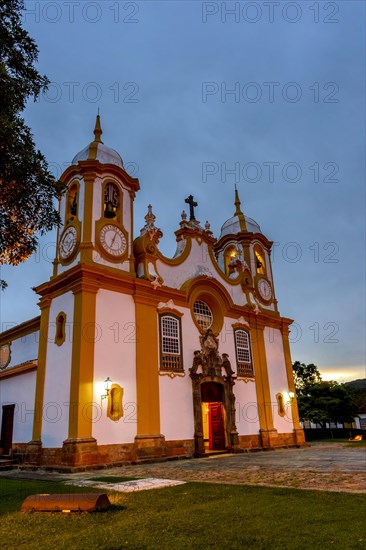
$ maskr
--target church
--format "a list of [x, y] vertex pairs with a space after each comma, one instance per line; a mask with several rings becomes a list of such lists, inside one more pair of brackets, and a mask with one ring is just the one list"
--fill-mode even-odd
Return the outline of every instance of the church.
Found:
[[223, 223], [220, 235], [215, 238], [208, 222], [202, 224], [196, 219], [197, 205], [192, 195], [181, 200], [185, 208], [176, 231], [176, 253], [169, 259], [158, 249], [162, 234], [150, 204], [144, 220], [134, 220], [134, 201], [141, 185], [125, 171], [121, 155], [103, 143], [99, 114], [95, 125], [93, 141], [78, 154], [60, 178], [66, 187], [59, 204], [62, 223], [57, 233], [57, 251], [51, 278], [34, 289], [39, 298], [40, 315], [0, 334], [0, 400], [1, 430], [0, 453], [29, 465], [65, 468], [80, 468], [183, 457], [201, 457], [209, 454], [304, 445], [304, 435], [299, 423], [289, 344], [289, 328], [292, 321], [279, 313], [271, 266], [271, 244], [255, 221], [243, 214], [238, 191], [233, 195], [233, 216]]

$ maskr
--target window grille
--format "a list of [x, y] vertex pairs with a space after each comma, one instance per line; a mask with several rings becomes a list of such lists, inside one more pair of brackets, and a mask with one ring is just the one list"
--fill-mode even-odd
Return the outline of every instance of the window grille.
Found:
[[161, 370], [175, 372], [173, 371], [183, 372], [183, 368], [181, 344], [181, 330], [180, 319], [177, 318], [170, 315], [162, 315], [160, 318], [160, 333], [161, 353], [160, 368]]
[[207, 330], [212, 326], [213, 320], [213, 315], [211, 310], [207, 304], [201, 300], [197, 300], [194, 304], [194, 314], [197, 322], [203, 329]]
[[234, 330], [235, 339], [235, 343], [237, 363], [237, 375], [240, 377], [253, 377], [254, 375], [252, 359], [251, 355], [250, 342], [250, 338], [249, 333], [240, 329]]

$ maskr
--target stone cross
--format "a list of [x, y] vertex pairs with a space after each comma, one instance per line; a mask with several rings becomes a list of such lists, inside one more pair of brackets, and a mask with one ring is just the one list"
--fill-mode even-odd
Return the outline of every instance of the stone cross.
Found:
[[190, 221], [195, 221], [194, 211], [194, 207], [197, 207], [198, 203], [193, 200], [194, 197], [191, 195], [189, 195], [189, 197], [185, 199], [185, 203], [189, 204], [190, 210]]

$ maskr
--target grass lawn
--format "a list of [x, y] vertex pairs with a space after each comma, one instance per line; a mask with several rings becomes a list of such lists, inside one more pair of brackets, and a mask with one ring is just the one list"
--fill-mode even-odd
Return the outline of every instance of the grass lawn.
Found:
[[364, 521], [365, 500], [363, 495], [341, 493], [199, 483], [191, 483], [176, 487], [125, 494], [109, 493], [113, 506], [109, 511], [91, 514], [33, 513], [18, 513], [22, 500], [29, 494], [53, 492], [91, 492], [84, 489], [55, 483], [17, 481], [0, 478], [0, 544], [2, 549], [24, 548], [29, 549], [98, 549], [111, 550], [123, 548], [144, 549], [221, 549], [272, 549], [291, 550], [336, 548], [341, 550], [364, 548], [366, 542]]

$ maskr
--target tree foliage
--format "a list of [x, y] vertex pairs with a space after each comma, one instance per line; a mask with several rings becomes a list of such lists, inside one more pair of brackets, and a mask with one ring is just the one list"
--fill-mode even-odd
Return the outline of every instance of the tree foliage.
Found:
[[0, 95], [1, 99], [0, 110], [0, 264], [17, 265], [27, 259], [36, 249], [38, 241], [37, 233], [43, 234], [59, 223], [59, 217], [54, 205], [54, 201], [61, 189], [50, 172], [45, 158], [36, 148], [31, 132], [20, 115], [24, 109], [29, 97], [37, 98], [42, 91], [47, 89], [48, 79], [40, 75], [34, 65], [38, 58], [38, 48], [34, 41], [21, 26], [21, 12], [24, 8], [24, 0], [3, 0], [0, 4]]
[[352, 422], [356, 413], [356, 408], [353, 400], [351, 391], [344, 384], [340, 384], [335, 381], [323, 381], [320, 373], [316, 365], [312, 364], [306, 365], [297, 361], [293, 365], [294, 376], [300, 419], [303, 421], [309, 421], [319, 424], [325, 429], [326, 423], [339, 423]]
[[318, 369], [315, 364], [310, 364], [306, 365], [297, 361], [293, 365], [294, 379], [295, 385], [297, 392], [303, 391], [305, 387], [319, 382], [321, 381], [321, 375]]

